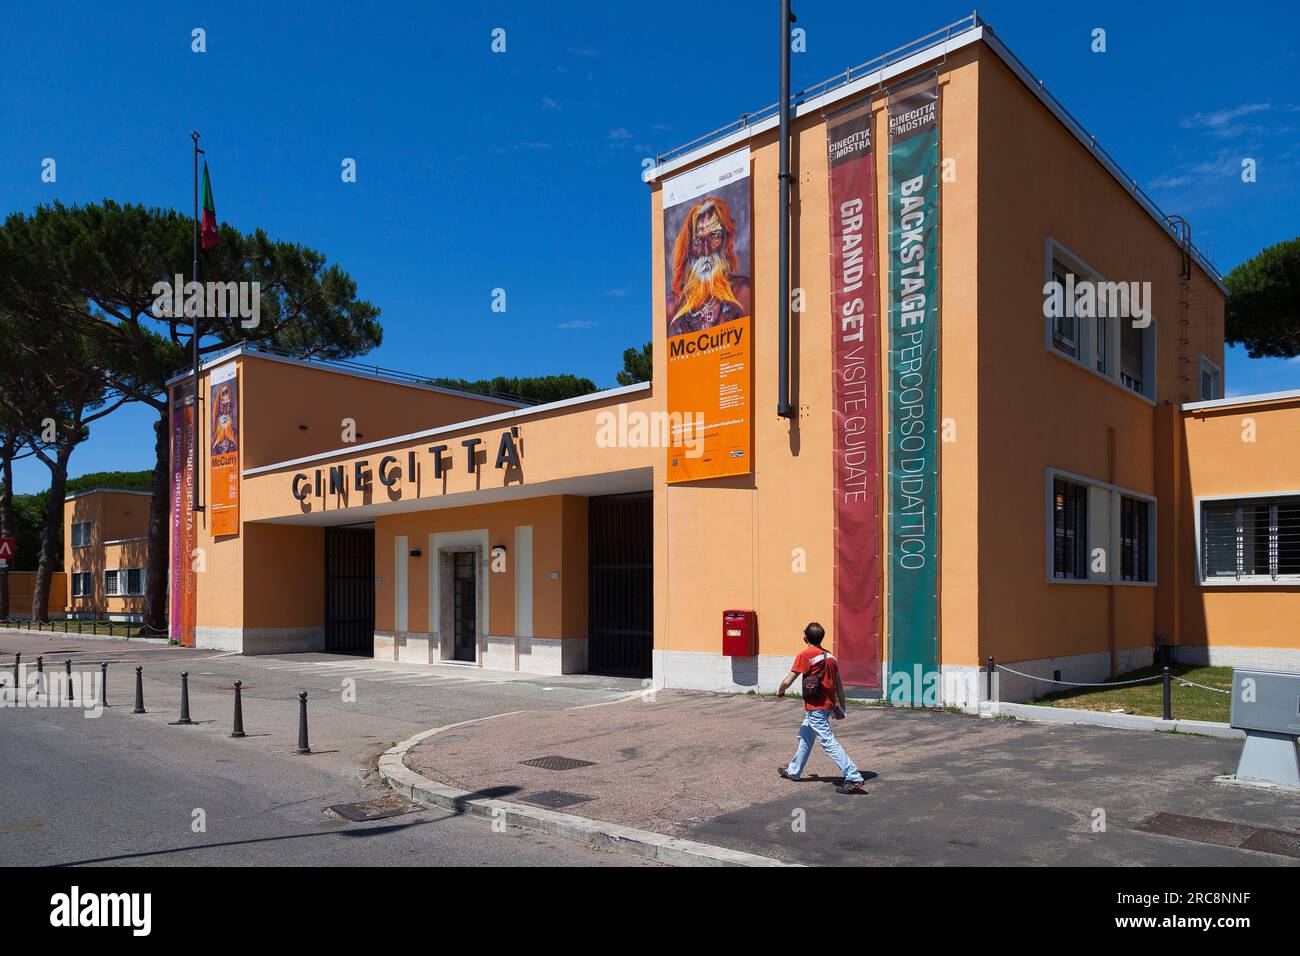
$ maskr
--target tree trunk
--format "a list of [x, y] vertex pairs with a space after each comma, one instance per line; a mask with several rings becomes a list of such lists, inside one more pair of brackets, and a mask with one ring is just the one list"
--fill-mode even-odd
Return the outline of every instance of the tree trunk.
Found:
[[148, 533], [148, 550], [143, 618], [146, 624], [160, 632], [167, 628], [168, 619], [167, 596], [170, 516], [170, 440], [168, 411], [164, 405], [154, 426], [156, 459], [153, 474]]
[[55, 449], [56, 456], [53, 462], [47, 462], [51, 475], [49, 494], [47, 499], [41, 536], [38, 562], [33, 589], [32, 621], [49, 622], [49, 587], [52, 576], [60, 557], [57, 550], [61, 541], [68, 463], [75, 444], [70, 443], [65, 447], [62, 443]]
[[[0, 538], [14, 538], [16, 532], [13, 513], [13, 482], [12, 465], [13, 445], [5, 444], [0, 450], [0, 481], [4, 482], [0, 490]], [[11, 568], [0, 571], [0, 620], [7, 620], [10, 616], [10, 599], [9, 572], [15, 562], [10, 559]]]

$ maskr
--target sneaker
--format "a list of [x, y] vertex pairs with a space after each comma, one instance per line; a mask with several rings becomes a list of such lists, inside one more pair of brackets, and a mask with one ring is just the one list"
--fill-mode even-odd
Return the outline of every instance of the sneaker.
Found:
[[778, 773], [781, 778], [795, 782], [799, 782], [799, 777], [792, 777], [788, 772], [786, 766], [778, 766]]
[[857, 781], [845, 781], [835, 787], [836, 791], [843, 794], [853, 794], [865, 792], [864, 787], [865, 780]]

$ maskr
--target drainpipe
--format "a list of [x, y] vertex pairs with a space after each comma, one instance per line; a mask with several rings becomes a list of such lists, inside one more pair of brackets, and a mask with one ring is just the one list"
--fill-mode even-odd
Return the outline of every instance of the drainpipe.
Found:
[[777, 415], [786, 418], [794, 418], [789, 398], [790, 279], [789, 270], [789, 191], [790, 173], [789, 150], [791, 24], [795, 19], [791, 9], [791, 0], [781, 0], [781, 36], [779, 114], [779, 190], [778, 209], [779, 221], [778, 322], [778, 358]]

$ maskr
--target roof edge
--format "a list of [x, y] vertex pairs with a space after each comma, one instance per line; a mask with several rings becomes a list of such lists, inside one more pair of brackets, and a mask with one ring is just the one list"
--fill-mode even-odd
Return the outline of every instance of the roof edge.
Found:
[[416, 432], [315, 454], [243, 470], [240, 476], [249, 477], [343, 456], [353, 457], [358, 453], [421, 439], [514, 420], [536, 414], [595, 402], [604, 399], [625, 397], [652, 390], [652, 382], [642, 382], [539, 405], [534, 405], [511, 411], [475, 419], [452, 423]]

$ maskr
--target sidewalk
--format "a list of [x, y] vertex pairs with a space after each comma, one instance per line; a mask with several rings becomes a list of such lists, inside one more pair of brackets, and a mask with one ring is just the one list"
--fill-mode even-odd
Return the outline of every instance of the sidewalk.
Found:
[[[828, 864], [1300, 865], [1300, 838], [1263, 841], [1283, 852], [1258, 852], [1238, 845], [1255, 828], [1300, 832], [1300, 801], [1296, 797], [1215, 785], [1212, 778], [1235, 768], [1240, 746], [1235, 740], [980, 718], [947, 713], [851, 706], [848, 718], [835, 724], [837, 735], [868, 779], [866, 795], [848, 796], [835, 793], [836, 769], [817, 748], [806, 773], [828, 776], [790, 784], [775, 773], [790, 757], [802, 711], [795, 700], [663, 691], [650, 698], [546, 712], [529, 711], [451, 728], [421, 740], [405, 754], [408, 768], [441, 784], [510, 801], [793, 862]], [[591, 763], [556, 771], [520, 763], [552, 755]], [[1245, 823], [1227, 843], [1206, 820]], [[1158, 812], [1202, 820], [1173, 827]], [[1104, 811], [1105, 832], [1093, 831]]]

